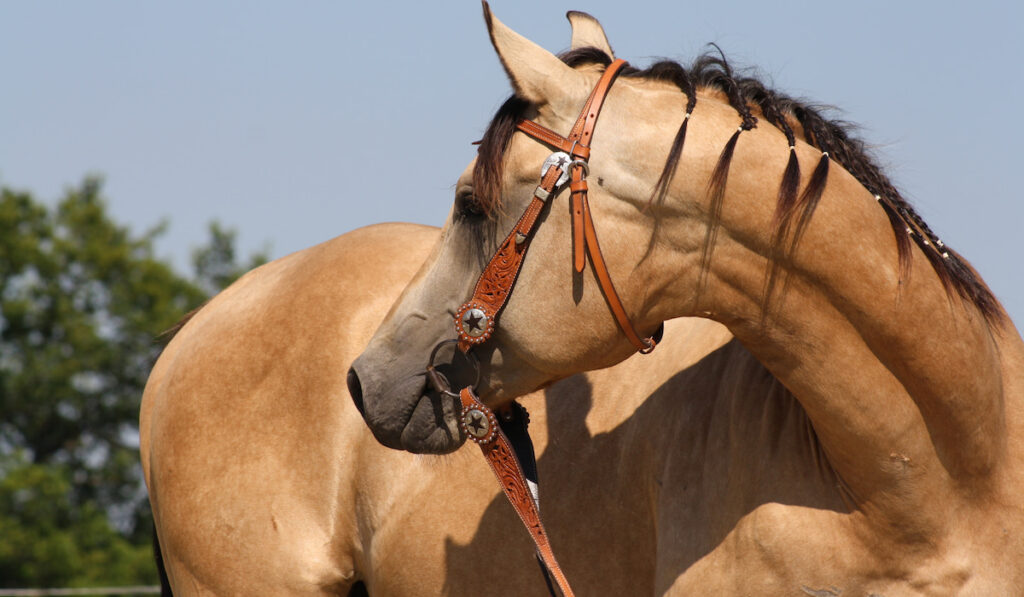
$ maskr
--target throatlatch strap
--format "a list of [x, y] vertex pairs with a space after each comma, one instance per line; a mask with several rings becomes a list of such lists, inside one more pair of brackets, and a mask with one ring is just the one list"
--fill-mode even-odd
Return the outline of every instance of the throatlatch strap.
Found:
[[642, 354], [649, 354], [656, 347], [656, 341], [654, 337], [642, 339], [634, 328], [614, 286], [603, 257], [598, 241], [587, 198], [583, 197], [584, 233], [587, 247], [595, 274], [607, 300], [609, 307], [621, 330], [629, 340]]
[[472, 389], [468, 387], [460, 391], [463, 425], [474, 426], [466, 434], [478, 444], [510, 503], [529, 532], [543, 563], [565, 597], [575, 597], [553, 553], [545, 530], [543, 526], [535, 499], [522, 466], [517, 458], [508, 438], [497, 423], [497, 419], [492, 410], [479, 401]]

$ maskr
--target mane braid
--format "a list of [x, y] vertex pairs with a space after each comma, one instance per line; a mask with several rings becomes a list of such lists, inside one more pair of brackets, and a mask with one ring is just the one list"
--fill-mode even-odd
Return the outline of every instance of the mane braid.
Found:
[[821, 157], [807, 185], [797, 201], [793, 211], [798, 212], [796, 225], [790, 242], [789, 253], [794, 253], [824, 192], [827, 182], [830, 161], [828, 152], [823, 152]]
[[674, 177], [681, 157], [686, 135], [689, 119], [697, 102], [696, 90], [690, 77], [685, 69], [677, 63], [670, 61], [661, 61], [648, 68], [644, 73], [647, 78], [670, 82], [679, 87], [687, 99], [682, 123], [677, 131], [662, 171], [654, 187], [650, 201], [659, 203], [663, 201], [668, 192], [670, 183]]
[[733, 75], [731, 68], [718, 46], [711, 44], [719, 53], [718, 57], [707, 54], [698, 58], [692, 69], [693, 75], [702, 84], [715, 87], [725, 93], [731, 106], [736, 109], [741, 118], [741, 123], [725, 145], [709, 181], [708, 190], [711, 200], [705, 241], [702, 249], [700, 279], [704, 281], [710, 268], [711, 256], [721, 222], [721, 215], [731, 162], [740, 133], [755, 127], [758, 119], [753, 115], [741, 88]]
[[753, 116], [747, 101], [738, 82], [734, 77], [730, 66], [717, 45], [711, 44], [719, 52], [718, 56], [707, 54], [698, 57], [691, 69], [692, 75], [697, 80], [697, 87], [709, 87], [717, 89], [725, 93], [731, 106], [738, 112], [742, 119], [741, 129], [750, 130], [756, 126], [757, 118]]
[[708, 184], [708, 191], [711, 197], [711, 201], [705, 238], [702, 248], [700, 278], [699, 287], [703, 287], [703, 283], [710, 268], [712, 250], [717, 240], [718, 229], [720, 228], [721, 216], [730, 165], [739, 136], [743, 129], [740, 127], [735, 131], [726, 144], [723, 149]]
[[824, 192], [827, 182], [830, 152], [834, 138], [834, 132], [827, 121], [815, 110], [797, 105], [794, 110], [794, 115], [804, 129], [805, 137], [808, 143], [822, 151], [822, 155], [808, 183], [782, 225], [787, 227], [795, 216], [796, 226], [790, 241], [789, 254], [794, 253]]
[[792, 127], [783, 112], [790, 108], [792, 101], [786, 96], [781, 96], [774, 91], [766, 88], [759, 80], [751, 77], [742, 77], [737, 82], [745, 96], [759, 107], [765, 120], [782, 131], [788, 142], [788, 159], [777, 195], [777, 201], [772, 223], [773, 237], [770, 247], [769, 264], [762, 294], [762, 309], [766, 314], [769, 310], [784, 255], [783, 244], [795, 211], [798, 195], [800, 179], [800, 165], [795, 149], [796, 140]]
[[776, 210], [773, 217], [773, 227], [777, 232], [774, 246], [780, 246], [797, 200], [800, 178], [799, 162], [795, 150], [795, 135], [792, 128], [782, 110], [788, 98], [784, 97], [780, 99], [774, 91], [765, 88], [761, 82], [751, 77], [745, 77], [736, 81], [744, 95], [761, 109], [764, 119], [784, 133], [789, 146], [789, 158], [778, 193]]

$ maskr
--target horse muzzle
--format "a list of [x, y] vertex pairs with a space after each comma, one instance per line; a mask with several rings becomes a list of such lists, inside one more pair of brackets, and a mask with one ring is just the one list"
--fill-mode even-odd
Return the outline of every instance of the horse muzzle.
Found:
[[402, 450], [418, 454], [447, 454], [459, 449], [465, 440], [457, 422], [462, 405], [456, 393], [437, 391], [427, 383], [427, 374], [422, 367], [409, 373], [395, 375], [392, 368], [382, 373], [376, 368], [370, 367], [366, 353], [355, 360], [347, 376], [348, 390], [356, 409], [379, 442], [395, 450]]

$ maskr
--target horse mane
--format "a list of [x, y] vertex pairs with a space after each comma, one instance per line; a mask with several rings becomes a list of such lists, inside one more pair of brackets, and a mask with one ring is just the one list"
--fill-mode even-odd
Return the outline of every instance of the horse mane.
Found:
[[[909, 275], [911, 260], [911, 241], [915, 242], [929, 261], [947, 291], [975, 305], [986, 320], [994, 324], [1003, 320], [1003, 312], [994, 296], [973, 269], [941, 241], [886, 176], [872, 158], [865, 143], [853, 134], [854, 126], [847, 122], [824, 118], [822, 107], [773, 90], [752, 74], [736, 75], [717, 45], [714, 51], [699, 56], [688, 68], [672, 60], [662, 60], [643, 70], [626, 65], [620, 76], [674, 83], [686, 97], [684, 116], [650, 200], [659, 202], [665, 198], [682, 154], [689, 118], [697, 102], [698, 90], [722, 95], [741, 117], [736, 130], [723, 149], [709, 183], [711, 217], [702, 257], [702, 278], [710, 264], [710, 252], [715, 240], [733, 152], [740, 134], [757, 126], [758, 116], [784, 133], [789, 144], [789, 158], [777, 196], [769, 274], [766, 279], [765, 302], [771, 298], [781, 258], [793, 254], [826, 187], [830, 161], [835, 161], [872, 194], [888, 216], [895, 235], [901, 279]], [[477, 161], [473, 171], [475, 207], [492, 218], [502, 208], [501, 189], [504, 154], [516, 130], [516, 124], [533, 106], [527, 101], [513, 95], [500, 106], [479, 144]], [[822, 153], [805, 190], [799, 194], [800, 168], [795, 152], [796, 132]], [[571, 67], [593, 64], [607, 66], [613, 59], [598, 48], [586, 47], [565, 52], [559, 57]]]

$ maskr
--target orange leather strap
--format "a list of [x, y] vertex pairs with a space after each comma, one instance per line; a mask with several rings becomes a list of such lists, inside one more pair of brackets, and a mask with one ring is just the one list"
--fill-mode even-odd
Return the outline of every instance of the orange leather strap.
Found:
[[540, 557], [565, 597], [575, 597], [570, 586], [555, 557], [521, 465], [516, 457], [508, 439], [498, 424], [495, 414], [477, 398], [472, 389], [467, 387], [460, 391], [462, 410], [460, 423], [469, 438], [479, 444], [484, 455], [506, 496], [530, 534]]
[[622, 304], [606, 266], [598, 241], [587, 199], [584, 195], [583, 200], [584, 232], [587, 248], [595, 274], [606, 298], [609, 307], [621, 330], [633, 345], [643, 354], [649, 354], [655, 347], [657, 343], [653, 336], [642, 340], [634, 328]]
[[[494, 330], [496, 317], [504, 306], [516, 281], [538, 217], [547, 199], [556, 192], [565, 174], [569, 172], [573, 226], [573, 267], [579, 273], [585, 268], [585, 254], [589, 252], [595, 275], [617, 324], [633, 345], [643, 354], [652, 351], [656, 344], [655, 338], [641, 338], [634, 328], [613, 284], [599, 245], [587, 197], [587, 165], [594, 128], [607, 92], [625, 62], [617, 60], [610, 64], [587, 100], [568, 138], [531, 121], [521, 120], [516, 127], [528, 135], [561, 151], [553, 154], [529, 205], [489, 262], [477, 282], [472, 298], [458, 309], [455, 320], [459, 348], [464, 352], [489, 339]], [[460, 424], [467, 437], [479, 444], [501, 487], [534, 541], [539, 557], [565, 597], [573, 597], [572, 591], [556, 560], [540, 518], [538, 507], [514, 450], [492, 411], [480, 402], [470, 386], [459, 393], [462, 406]]]

